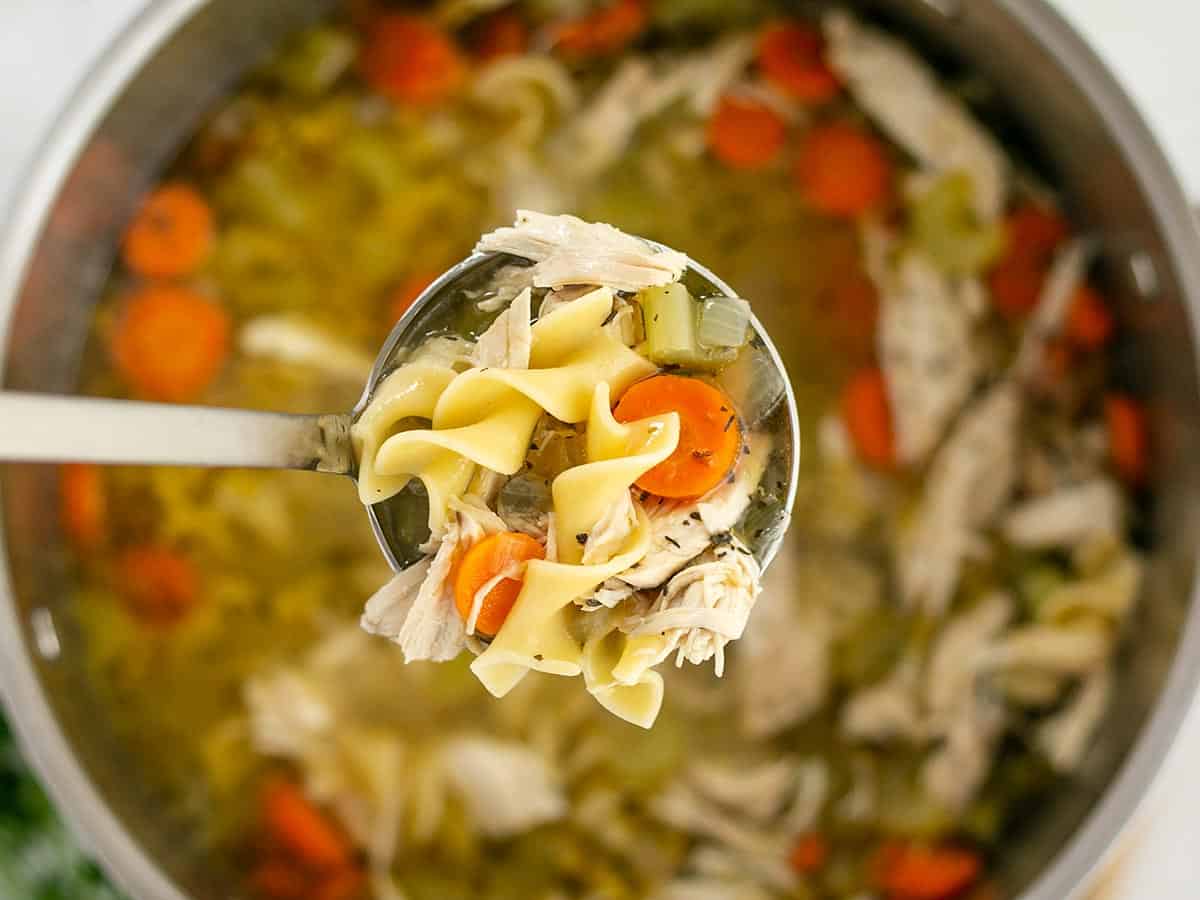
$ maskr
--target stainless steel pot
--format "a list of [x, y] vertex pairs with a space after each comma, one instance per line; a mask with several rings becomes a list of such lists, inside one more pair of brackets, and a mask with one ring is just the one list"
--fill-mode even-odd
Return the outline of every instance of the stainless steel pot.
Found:
[[[1183, 194], [1137, 112], [1098, 60], [1053, 12], [1036, 0], [897, 0], [871, 6], [948, 64], [964, 63], [996, 84], [1018, 140], [1026, 141], [1073, 200], [1075, 214], [1101, 236], [1103, 274], [1134, 336], [1118, 363], [1123, 375], [1150, 399], [1157, 445], [1158, 498], [1152, 517], [1156, 546], [1117, 705], [1077, 784], [1028, 821], [1002, 861], [1001, 877], [1013, 894], [1032, 900], [1064, 900], [1082, 887], [1145, 796], [1189, 707], [1200, 678], [1200, 616], [1191, 614], [1200, 519], [1200, 388], [1197, 383], [1196, 324], [1200, 310], [1200, 245]], [[119, 38], [65, 110], [28, 177], [0, 248], [0, 313], [4, 327], [3, 386], [27, 390], [71, 391], [92, 305], [110, 267], [120, 226], [137, 196], [194, 127], [206, 108], [282, 35], [320, 11], [321, 0], [281, 3], [232, 0], [158, 0]], [[128, 758], [96, 715], [77, 667], [80, 636], [72, 625], [57, 526], [55, 473], [42, 467], [12, 466], [2, 472], [4, 575], [0, 590], [0, 686], [24, 746], [64, 813], [130, 895], [157, 900], [229, 896], [220, 873], [178, 853], [178, 823], [164, 821], [153, 796], [137, 789]]]

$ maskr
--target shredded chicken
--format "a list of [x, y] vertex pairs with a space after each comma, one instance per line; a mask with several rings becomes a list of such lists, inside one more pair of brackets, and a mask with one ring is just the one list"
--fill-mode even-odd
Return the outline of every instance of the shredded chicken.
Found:
[[419, 660], [447, 661], [457, 656], [466, 645], [465, 626], [456, 609], [449, 577], [454, 560], [486, 535], [506, 530], [503, 521], [480, 502], [464, 498], [452, 501], [451, 506], [456, 515], [438, 544], [432, 559], [426, 559], [399, 573], [369, 600], [360, 623], [364, 631], [385, 637], [398, 644], [408, 662]]
[[1108, 665], [1103, 665], [1085, 677], [1077, 693], [1064, 708], [1041, 725], [1037, 735], [1037, 743], [1054, 768], [1062, 772], [1070, 772], [1077, 769], [1087, 750], [1092, 737], [1110, 703], [1113, 684], [1112, 672]]
[[1032, 669], [1060, 675], [1079, 675], [1092, 670], [1106, 659], [1111, 651], [1114, 639], [1110, 628], [1086, 623], [1067, 626], [1031, 625], [1013, 629], [978, 657], [977, 664], [982, 670]]
[[478, 339], [474, 351], [473, 360], [476, 366], [515, 369], [528, 369], [532, 346], [531, 309], [531, 290], [527, 287], [512, 302], [508, 309], [501, 313]]
[[974, 191], [974, 208], [981, 222], [995, 221], [1003, 213], [1009, 189], [1009, 167], [1005, 153], [961, 103], [942, 87], [935, 72], [905, 44], [881, 31], [864, 25], [844, 9], [828, 12], [824, 24], [830, 64], [847, 85], [854, 99], [890, 137], [919, 160], [923, 166], [941, 172], [961, 171], [970, 177]]
[[753, 739], [767, 738], [806, 719], [825, 704], [830, 690], [833, 623], [828, 611], [817, 605], [797, 603], [788, 589], [797, 582], [793, 576], [795, 554], [784, 549], [773, 564], [764, 593], [758, 602], [738, 648], [736, 673], [742, 731]]
[[1011, 381], [996, 385], [965, 414], [934, 459], [927, 477], [925, 493], [912, 533], [900, 548], [899, 573], [903, 596], [910, 606], [921, 605], [930, 615], [942, 615], [956, 590], [962, 565], [978, 538], [979, 530], [989, 525], [1007, 500], [1015, 482], [1017, 434], [1021, 409], [1019, 393]]
[[543, 757], [523, 744], [482, 737], [465, 737], [451, 740], [441, 752], [446, 778], [458, 792], [475, 826], [487, 837], [504, 838], [565, 817], [568, 807], [566, 796], [554, 771]]
[[770, 440], [763, 435], [752, 435], [748, 443], [750, 451], [739, 463], [733, 481], [724, 483], [697, 502], [656, 502], [647, 509], [653, 530], [652, 549], [639, 563], [619, 576], [622, 581], [637, 589], [656, 587], [665, 582], [710, 545], [715, 535], [726, 533], [739, 521], [749, 505], [754, 491], [762, 477], [770, 452]]
[[555, 287], [577, 284], [602, 284], [616, 291], [637, 291], [650, 286], [669, 284], [679, 279], [688, 265], [688, 257], [676, 251], [655, 248], [606, 224], [585, 222], [573, 216], [552, 216], [519, 209], [514, 227], [500, 228], [482, 237], [476, 248], [480, 252], [504, 252], [535, 261], [532, 273], [534, 285], [540, 287]]
[[1002, 526], [1005, 537], [1016, 546], [1031, 548], [1070, 547], [1098, 537], [1119, 537], [1123, 522], [1123, 502], [1120, 489], [1108, 478], [1098, 478], [1087, 483], [1061, 488], [1053, 493], [1026, 501], [1011, 508], [1005, 515]]
[[914, 742], [923, 740], [926, 734], [919, 698], [920, 676], [920, 660], [914, 656], [906, 656], [883, 681], [859, 690], [848, 699], [842, 710], [841, 731], [853, 739], [879, 741], [886, 741], [898, 738]]
[[582, 564], [591, 565], [606, 562], [619, 552], [638, 525], [637, 511], [629, 493], [625, 492], [600, 518], [587, 536], [583, 551]]
[[715, 657], [715, 673], [721, 677], [724, 667], [724, 650], [728, 642], [741, 638], [760, 590], [758, 565], [750, 551], [734, 537], [728, 543], [707, 552], [668, 582], [648, 612], [633, 615], [620, 627], [630, 635], [661, 634], [667, 638], [662, 657], [677, 651], [676, 665], [681, 665], [684, 660], [697, 665]]
[[1072, 242], [1059, 252], [1043, 286], [1037, 305], [1024, 331], [1013, 368], [1013, 377], [1026, 384], [1036, 378], [1041, 369], [1047, 345], [1060, 334], [1066, 323], [1072, 300], [1085, 278], [1091, 254], [1090, 247], [1086, 242], [1077, 240]]
[[950, 281], [919, 253], [908, 252], [880, 286], [881, 299], [878, 342], [894, 423], [897, 459], [904, 464], [918, 463], [931, 452], [971, 391], [978, 373], [978, 360], [972, 351], [971, 315]]
[[311, 367], [325, 374], [355, 382], [365, 382], [373, 366], [373, 358], [358, 348], [334, 337], [316, 325], [293, 316], [281, 315], [266, 315], [252, 319], [243, 326], [239, 335], [239, 348], [246, 356], [263, 358]]
[[683, 100], [697, 116], [707, 116], [727, 87], [738, 79], [754, 55], [754, 40], [747, 35], [733, 35], [703, 52], [668, 61], [657, 68], [646, 59], [636, 56], [625, 60], [586, 107], [575, 116], [556, 150], [563, 164], [579, 177], [593, 177], [616, 162], [626, 150], [641, 124]]
[[978, 696], [962, 706], [946, 728], [940, 732], [941, 743], [927, 759], [922, 771], [923, 784], [930, 795], [942, 805], [957, 814], [962, 812], [984, 782], [991, 766], [995, 742], [1002, 734], [1005, 724], [1004, 708], [993, 699], [986, 696]]
[[930, 652], [924, 675], [924, 695], [927, 708], [935, 719], [951, 717], [973, 701], [977, 675], [975, 661], [983, 651], [997, 640], [1012, 619], [1014, 612], [1012, 599], [1004, 593], [993, 593], [980, 600], [974, 607], [948, 620]]

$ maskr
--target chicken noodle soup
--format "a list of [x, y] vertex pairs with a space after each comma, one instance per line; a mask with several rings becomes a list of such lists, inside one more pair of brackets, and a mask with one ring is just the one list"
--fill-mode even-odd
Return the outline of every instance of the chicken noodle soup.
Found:
[[[605, 224], [589, 224], [573, 217], [520, 212], [515, 226], [484, 235], [477, 250], [508, 254], [529, 264], [504, 278], [504, 288], [518, 291], [475, 342], [456, 343], [454, 360], [442, 355], [443, 337], [432, 338], [382, 381], [352, 431], [359, 462], [359, 496], [369, 506], [387, 500], [419, 477], [428, 500], [428, 556], [402, 572], [368, 602], [362, 626], [397, 642], [407, 661], [446, 661], [468, 647], [479, 656], [470, 668], [492, 695], [505, 697], [529, 671], [583, 677], [587, 689], [605, 709], [634, 724], [651, 727], [663, 702], [663, 680], [652, 668], [674, 654], [678, 665], [715, 660], [716, 674], [723, 674], [725, 645], [741, 636], [760, 589], [758, 562], [735, 528], [758, 492], [772, 441], [765, 432], [743, 433], [742, 405], [720, 387], [720, 375], [750, 349], [750, 309], [743, 299], [721, 296], [694, 298], [682, 282], [688, 259], [676, 251], [656, 249]], [[548, 444], [556, 441], [575, 449], [549, 457]], [[481, 304], [495, 307], [505, 299], [496, 291]], [[416, 418], [432, 427], [397, 428]], [[754, 410], [760, 424], [775, 410]], [[531, 323], [534, 289], [540, 313]]]
[[[1144, 412], [1114, 364], [1123, 330], [1069, 201], [989, 126], [986, 83], [933, 67], [890, 32], [837, 6], [807, 5], [811, 18], [747, 0], [522, 0], [506, 4], [447, 1], [414, 6], [360, 4], [295, 36], [216, 109], [136, 216], [98, 313], [84, 371], [87, 392], [311, 412], [351, 408], [392, 325], [427, 284], [490, 233], [508, 242], [444, 320], [415, 320], [424, 346], [399, 348], [396, 384], [422, 372], [425, 412], [378, 429], [376, 488], [401, 492], [372, 507], [388, 532], [433, 553], [368, 605], [366, 623], [403, 646], [362, 632], [363, 604], [390, 578], [350, 484], [303, 473], [67, 468], [62, 474], [63, 521], [80, 587], [62, 610], [79, 621], [96, 708], [117, 733], [122, 763], [151, 796], [173, 844], [194, 847], [197, 896], [262, 900], [549, 900], [553, 898], [936, 900], [1006, 896], [991, 874], [1011, 835], [1063, 795], [1098, 744], [1126, 640], [1133, 642], [1153, 477]], [[786, 359], [801, 413], [800, 475], [793, 523], [740, 636], [711, 600], [707, 572], [756, 561], [716, 553], [777, 524], [777, 445], [758, 477], [756, 405], [774, 402], [749, 345], [728, 368], [715, 348], [739, 326], [738, 304], [717, 303], [665, 257], [622, 276], [587, 274], [592, 256], [552, 255], [526, 232], [536, 215], [508, 231], [518, 208], [572, 214], [687, 251], [743, 293]], [[718, 494], [665, 499], [677, 474], [647, 464], [672, 438], [660, 399], [693, 410], [691, 397], [637, 386], [677, 376], [692, 390], [720, 389], [739, 412], [741, 456]], [[504, 688], [534, 662], [576, 666], [611, 707], [622, 658], [627, 681], [666, 688], [653, 729], [640, 729], [603, 710], [573, 677], [527, 676], [498, 700], [479, 681]], [[558, 631], [509, 625], [553, 610], [517, 599], [530, 578], [608, 566], [650, 534], [643, 568], [559, 590]], [[535, 383], [559, 355], [594, 366], [587, 378]], [[460, 446], [446, 443], [495, 414], [521, 425]], [[577, 491], [602, 454], [621, 475]], [[686, 665], [646, 668], [678, 636]], [[420, 603], [421, 584], [440, 563], [443, 588]], [[656, 610], [666, 584], [691, 608]], [[739, 480], [758, 489], [738, 524]], [[440, 554], [447, 542], [472, 543], [473, 559]], [[407, 648], [453, 660], [405, 664]]]

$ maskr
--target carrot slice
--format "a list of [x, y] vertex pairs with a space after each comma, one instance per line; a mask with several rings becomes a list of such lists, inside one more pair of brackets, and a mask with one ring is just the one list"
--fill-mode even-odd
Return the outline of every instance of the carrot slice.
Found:
[[832, 122], [814, 128], [805, 136], [800, 149], [795, 172], [802, 196], [813, 208], [832, 216], [853, 218], [885, 204], [892, 191], [892, 165], [881, 142], [871, 134], [856, 126], [845, 122]]
[[892, 421], [886, 384], [882, 371], [873, 367], [861, 371], [849, 381], [843, 390], [841, 404], [843, 420], [860, 458], [868, 464], [881, 469], [891, 468], [895, 463], [894, 443]]
[[1056, 211], [1034, 203], [1027, 203], [1016, 209], [1006, 218], [1007, 255], [1025, 257], [1040, 263], [1048, 263], [1055, 252], [1069, 237], [1070, 227], [1066, 219]]
[[830, 849], [828, 841], [819, 832], [810, 832], [800, 836], [794, 845], [789, 857], [789, 863], [796, 872], [803, 874], [810, 874], [818, 871], [823, 868], [828, 857]]
[[1006, 251], [989, 275], [989, 286], [998, 309], [1005, 317], [1015, 320], [1023, 318], [1030, 313], [1037, 304], [1050, 265], [1057, 250], [1069, 236], [1069, 225], [1059, 213], [1036, 204], [1026, 204], [1011, 212], [1005, 221]]
[[143, 545], [127, 549], [118, 557], [116, 570], [119, 589], [130, 611], [139, 619], [147, 624], [160, 627], [169, 627], [177, 624], [187, 617], [199, 599], [199, 575], [190, 558], [169, 547], [156, 545]]
[[187, 275], [195, 271], [209, 254], [213, 243], [214, 229], [211, 209], [199, 192], [187, 184], [170, 182], [153, 191], [143, 203], [125, 234], [122, 247], [122, 258], [131, 271], [148, 278], [169, 278]]
[[311, 896], [311, 900], [354, 900], [362, 895], [366, 882], [363, 871], [357, 867], [350, 867], [333, 873], [317, 885]]
[[583, 58], [607, 55], [620, 51], [635, 40], [647, 27], [649, 21], [648, 0], [616, 0], [609, 5], [594, 12], [559, 24], [552, 31], [552, 40], [557, 49], [568, 56]]
[[310, 878], [298, 865], [285, 860], [271, 859], [263, 862], [257, 866], [251, 876], [250, 881], [255, 893], [271, 900], [303, 900], [307, 892]]
[[436, 278], [436, 274], [423, 271], [419, 271], [404, 279], [393, 291], [388, 302], [388, 328], [399, 320], [413, 303]]
[[1002, 259], [988, 275], [988, 284], [995, 306], [1004, 317], [1013, 320], [1023, 319], [1036, 307], [1046, 276], [1046, 268], [1021, 256]]
[[375, 22], [361, 55], [360, 64], [364, 78], [373, 88], [398, 103], [420, 106], [431, 106], [443, 101], [462, 85], [467, 75], [467, 67], [456, 45], [439, 27], [418, 16], [397, 13], [382, 16]]
[[734, 466], [742, 445], [741, 427], [732, 400], [720, 389], [699, 379], [675, 375], [658, 375], [636, 383], [623, 394], [614, 410], [614, 418], [624, 423], [676, 411], [680, 419], [680, 435], [678, 444], [671, 456], [648, 471], [636, 483], [639, 488], [661, 497], [686, 498], [702, 496], [720, 484]]
[[75, 547], [81, 550], [92, 550], [97, 548], [104, 540], [107, 505], [102, 474], [98, 466], [90, 464], [66, 464], [60, 468], [60, 516], [63, 529]]
[[766, 105], [753, 101], [728, 96], [721, 99], [708, 124], [707, 133], [708, 144], [717, 159], [734, 169], [758, 169], [767, 166], [778, 157], [786, 139], [786, 126], [781, 117]]
[[353, 854], [347, 839], [338, 827], [308, 799], [296, 784], [279, 778], [268, 783], [261, 794], [261, 813], [263, 822], [270, 835], [285, 850], [309, 868], [320, 870], [340, 870], [352, 865]]
[[1083, 349], [1093, 351], [1101, 349], [1108, 341], [1114, 329], [1113, 319], [1103, 298], [1091, 287], [1084, 285], [1078, 289], [1072, 301], [1066, 324], [1066, 335], [1074, 344]]
[[1105, 397], [1105, 414], [1109, 443], [1109, 452], [1113, 466], [1122, 479], [1133, 485], [1141, 484], [1146, 478], [1149, 461], [1149, 439], [1145, 411], [1142, 405], [1126, 394], [1114, 393]]
[[806, 24], [788, 21], [768, 25], [760, 35], [758, 43], [758, 65], [766, 79], [787, 94], [808, 103], [823, 103], [837, 95], [841, 88], [840, 80], [824, 61], [824, 40], [818, 30]]
[[884, 845], [876, 855], [873, 864], [873, 872], [878, 886], [884, 890], [890, 900], [948, 900], [964, 891], [977, 881], [983, 865], [978, 854], [969, 850], [945, 847], [931, 847], [896, 841]]
[[846, 351], [852, 353], [865, 353], [873, 349], [878, 319], [879, 301], [877, 288], [867, 273], [856, 267], [843, 275], [831, 289], [829, 315], [835, 328], [836, 335]]
[[230, 324], [226, 313], [203, 296], [183, 288], [164, 285], [144, 288], [127, 298], [111, 342], [111, 351], [117, 369], [136, 394], [155, 400], [180, 401], [194, 399], [204, 391], [217, 375], [228, 354]]
[[519, 56], [525, 53], [529, 45], [529, 29], [522, 18], [515, 10], [500, 10], [481, 21], [473, 47], [475, 56], [481, 61], [486, 63], [513, 56]]
[[[477, 592], [512, 564], [545, 557], [544, 547], [532, 537], [518, 532], [503, 532], [486, 537], [473, 546], [457, 564], [452, 575], [457, 609], [464, 622], [469, 619]], [[475, 632], [490, 636], [497, 634], [520, 593], [522, 581], [505, 578], [493, 587], [483, 599], [475, 624]]]

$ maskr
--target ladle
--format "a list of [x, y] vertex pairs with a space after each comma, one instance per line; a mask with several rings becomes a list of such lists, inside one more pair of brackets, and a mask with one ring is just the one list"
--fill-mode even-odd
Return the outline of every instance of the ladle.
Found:
[[[309, 415], [36, 393], [0, 392], [0, 460], [36, 462], [88, 462], [110, 464], [295, 469], [355, 477], [356, 465], [350, 427], [365, 408], [379, 382], [430, 334], [451, 332], [454, 316], [472, 290], [499, 267], [524, 261], [504, 254], [475, 253], [445, 272], [422, 293], [398, 321], [379, 352], [357, 406], [347, 413]], [[781, 381], [782, 395], [775, 419], [782, 441], [774, 455], [772, 527], [757, 529], [759, 537], [748, 542], [765, 569], [778, 548], [795, 498], [799, 440], [794, 394], [778, 353], [756, 317], [751, 320], [754, 336], [751, 351], [765, 354], [771, 365], [766, 369]], [[377, 540], [392, 568], [400, 569], [420, 556], [417, 546], [425, 537], [406, 533], [388, 525], [401, 517], [396, 504], [425, 503], [418, 491], [407, 491], [368, 510]], [[731, 288], [706, 268], [691, 261], [683, 278], [695, 296], [735, 295]]]

